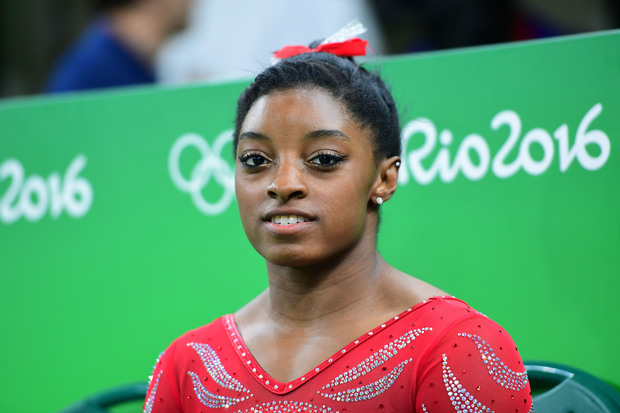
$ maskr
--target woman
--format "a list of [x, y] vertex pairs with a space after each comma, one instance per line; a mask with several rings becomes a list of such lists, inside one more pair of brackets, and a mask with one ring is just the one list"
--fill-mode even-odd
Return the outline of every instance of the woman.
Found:
[[242, 224], [251, 244], [266, 259], [269, 288], [233, 315], [226, 315], [175, 340], [157, 361], [144, 411], [169, 412], [233, 411], [238, 412], [372, 412], [382, 410], [397, 412], [528, 412], [532, 408], [529, 386], [522, 362], [511, 337], [496, 323], [435, 287], [395, 269], [383, 260], [375, 247], [380, 205], [390, 199], [396, 190], [400, 149], [400, 134], [396, 106], [382, 79], [347, 59], [319, 51], [292, 56], [264, 70], [239, 98], [235, 133], [236, 191]]

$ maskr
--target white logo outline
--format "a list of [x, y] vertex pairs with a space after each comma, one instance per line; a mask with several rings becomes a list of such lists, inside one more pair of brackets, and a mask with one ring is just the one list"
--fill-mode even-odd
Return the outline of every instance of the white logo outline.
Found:
[[[178, 189], [189, 194], [198, 210], [207, 215], [218, 215], [227, 210], [235, 197], [234, 170], [221, 156], [221, 152], [224, 146], [233, 141], [233, 130], [227, 130], [217, 135], [211, 148], [205, 138], [196, 133], [187, 133], [179, 137], [174, 143], [170, 151], [168, 159], [168, 167], [171, 179]], [[181, 174], [179, 162], [182, 152], [189, 147], [193, 147], [198, 150], [202, 158], [193, 168], [189, 180]], [[212, 176], [224, 191], [220, 199], [213, 203], [206, 200], [201, 191], [210, 183]]]

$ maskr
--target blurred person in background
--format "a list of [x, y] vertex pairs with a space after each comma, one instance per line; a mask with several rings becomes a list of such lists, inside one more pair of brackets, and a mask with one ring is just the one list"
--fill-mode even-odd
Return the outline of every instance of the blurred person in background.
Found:
[[[354, 18], [359, 18], [369, 29], [375, 57], [386, 55], [421, 52], [612, 29], [620, 27], [620, 3], [616, 0], [510, 0], [499, 2], [488, 0], [473, 0], [466, 2], [454, 0], [272, 0], [192, 0], [192, 10], [188, 29], [170, 37], [165, 46], [158, 51], [154, 66], [146, 65], [150, 77], [165, 83], [184, 83], [207, 80], [212, 81], [250, 79], [270, 64], [268, 56], [282, 44], [300, 44], [318, 34], [326, 36]], [[39, 93], [47, 88], [53, 90], [50, 79], [53, 63], [57, 63], [55, 72], [59, 72], [58, 56], [74, 42], [77, 34], [91, 21], [96, 0], [22, 0], [0, 4], [0, 97]], [[114, 8], [117, 14], [129, 4], [137, 4], [138, 0], [99, 0], [107, 20]], [[165, 18], [177, 16], [185, 23], [189, 0], [160, 0], [174, 9]], [[97, 73], [104, 72], [94, 64]], [[119, 36], [114, 34], [116, 44]]]
[[357, 17], [368, 29], [367, 38], [372, 45], [374, 59], [383, 54], [385, 48], [382, 32], [371, 0], [233, 0], [196, 0], [188, 29], [170, 39], [159, 54], [156, 65], [158, 81], [168, 84], [184, 84], [205, 81], [235, 81], [241, 79], [250, 80], [271, 64], [270, 57], [283, 44], [303, 44], [315, 36], [326, 37]]
[[192, 0], [96, 0], [101, 11], [99, 17], [90, 24], [75, 45], [62, 56], [52, 73], [46, 90], [51, 93], [127, 86], [154, 83], [156, 79], [154, 65], [156, 55], [169, 37], [185, 28], [187, 23]]

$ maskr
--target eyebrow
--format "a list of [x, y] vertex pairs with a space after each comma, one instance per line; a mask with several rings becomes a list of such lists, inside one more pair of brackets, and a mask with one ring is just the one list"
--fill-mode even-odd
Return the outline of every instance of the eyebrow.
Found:
[[[306, 139], [310, 139], [310, 140], [322, 138], [334, 138], [348, 141], [352, 140], [348, 136], [341, 131], [336, 129], [320, 129], [308, 133], [303, 137]], [[250, 139], [254, 139], [266, 141], [271, 139], [267, 136], [259, 133], [249, 131], [247, 132], [241, 133], [238, 140], [240, 141]]]
[[268, 140], [270, 139], [266, 136], [259, 133], [249, 131], [243, 133], [239, 135], [238, 141], [246, 140], [251, 139], [264, 140]]
[[320, 129], [322, 130], [317, 130], [309, 133], [305, 135], [305, 138], [312, 139], [322, 138], [327, 137], [331, 137], [348, 141], [350, 141], [349, 137], [341, 131], [336, 129]]

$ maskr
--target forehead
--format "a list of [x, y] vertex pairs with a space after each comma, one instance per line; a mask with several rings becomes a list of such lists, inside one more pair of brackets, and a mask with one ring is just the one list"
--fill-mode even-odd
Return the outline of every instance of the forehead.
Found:
[[241, 126], [241, 133], [271, 127], [281, 127], [285, 125], [289, 128], [327, 128], [331, 129], [354, 128], [360, 129], [356, 122], [349, 116], [343, 103], [333, 97], [326, 91], [316, 88], [297, 88], [293, 89], [276, 90], [257, 99], [248, 112]]

